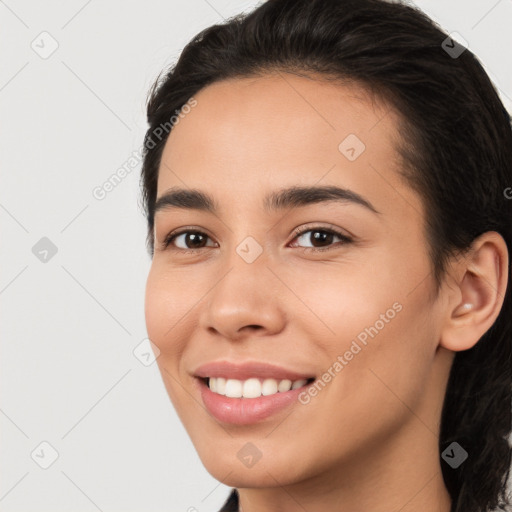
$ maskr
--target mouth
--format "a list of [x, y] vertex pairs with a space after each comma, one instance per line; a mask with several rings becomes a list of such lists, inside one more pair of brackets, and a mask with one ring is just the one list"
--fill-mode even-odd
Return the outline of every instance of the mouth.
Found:
[[300, 401], [300, 394], [305, 392], [308, 387], [316, 380], [314, 377], [292, 381], [288, 379], [256, 378], [250, 378], [246, 380], [231, 379], [223, 377], [196, 377], [195, 381], [199, 389], [197, 391], [208, 414], [222, 424], [242, 426], [257, 424], [265, 420], [283, 421], [275, 419], [278, 413], [293, 407], [304, 407]]
[[210, 416], [220, 422], [235, 425], [246, 425], [256, 423], [268, 419], [276, 419], [277, 414], [291, 407], [297, 407], [302, 404], [301, 397], [317, 378], [308, 371], [303, 369], [305, 364], [296, 363], [295, 368], [268, 362], [251, 360], [241, 361], [217, 360], [200, 365], [190, 372], [194, 379], [196, 390]]
[[210, 391], [216, 394], [230, 398], [235, 398], [254, 399], [262, 397], [275, 395], [279, 393], [285, 393], [289, 391], [304, 388], [311, 384], [315, 379], [314, 377], [303, 379], [292, 380], [288, 379], [260, 378], [254, 377], [243, 380], [233, 378], [215, 377], [198, 377]]

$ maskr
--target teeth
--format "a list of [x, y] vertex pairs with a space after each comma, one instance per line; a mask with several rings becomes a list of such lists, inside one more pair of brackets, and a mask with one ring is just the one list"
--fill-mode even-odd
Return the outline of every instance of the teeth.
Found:
[[285, 392], [290, 390], [292, 385], [292, 381], [287, 379], [283, 380], [281, 380], [278, 385], [278, 392]]
[[277, 393], [278, 391], [278, 382], [274, 379], [265, 379], [262, 384], [261, 388], [261, 394], [265, 396]]
[[291, 388], [293, 390], [303, 386], [307, 383], [307, 380], [299, 380], [293, 382]]
[[234, 398], [238, 398], [242, 397], [243, 391], [242, 382], [238, 380], [233, 379], [229, 379], [226, 381], [225, 392], [225, 396]]
[[242, 391], [240, 396], [247, 398], [255, 398], [261, 396], [262, 387], [259, 379], [255, 378], [251, 378], [243, 382]]
[[295, 381], [284, 379], [279, 381], [271, 378], [265, 379], [251, 378], [244, 381], [233, 379], [227, 379], [219, 377], [210, 377], [208, 380], [209, 389], [218, 394], [233, 398], [257, 398], [261, 396], [266, 396], [299, 388], [306, 384], [307, 380], [303, 379]]
[[[225, 395], [226, 379], [224, 378], [218, 378], [214, 380], [216, 380], [216, 384], [213, 386], [215, 387], [214, 391], [220, 394]], [[211, 379], [210, 379], [210, 383], [213, 380]], [[211, 384], [210, 385], [210, 390], [211, 388]]]

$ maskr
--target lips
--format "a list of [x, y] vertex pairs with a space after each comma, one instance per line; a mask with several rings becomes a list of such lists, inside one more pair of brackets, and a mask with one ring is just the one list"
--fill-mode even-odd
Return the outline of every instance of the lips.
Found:
[[313, 374], [294, 370], [268, 363], [258, 362], [233, 363], [228, 361], [214, 361], [200, 366], [193, 372], [194, 376], [203, 379], [211, 377], [222, 377], [228, 379], [246, 380], [252, 378], [268, 379], [272, 378], [278, 381], [287, 379], [291, 381], [315, 379]]
[[303, 387], [284, 392], [280, 392], [267, 396], [262, 396], [255, 398], [235, 398], [227, 397], [212, 391], [208, 387], [203, 378], [197, 377], [195, 380], [194, 386], [208, 413], [219, 422], [232, 425], [245, 426], [256, 424], [262, 421], [271, 419], [289, 407], [302, 407], [301, 403], [298, 399], [299, 395], [304, 391]]

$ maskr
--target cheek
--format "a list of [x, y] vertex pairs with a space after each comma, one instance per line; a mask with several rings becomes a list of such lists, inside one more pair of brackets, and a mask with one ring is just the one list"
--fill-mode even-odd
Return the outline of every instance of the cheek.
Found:
[[189, 294], [179, 279], [179, 273], [171, 273], [160, 265], [158, 261], [154, 261], [147, 277], [145, 293], [145, 319], [148, 336], [161, 352], [156, 361], [168, 395], [182, 421], [187, 421], [182, 415], [187, 413], [187, 396], [184, 395], [182, 386], [177, 383], [179, 379], [179, 366], [181, 355], [185, 349], [187, 337], [191, 335], [185, 331], [187, 323], [182, 320], [190, 308], [187, 298]]
[[318, 267], [314, 275], [305, 269], [296, 273], [301, 278], [294, 281], [294, 291], [307, 305], [297, 302], [296, 321], [301, 324], [300, 329], [307, 339], [315, 340], [325, 366], [324, 371], [330, 370], [337, 377], [331, 379], [336, 395], [344, 400], [352, 396], [365, 397], [372, 403], [372, 397], [367, 395], [368, 390], [388, 386], [415, 402], [427, 375], [435, 349], [431, 339], [436, 327], [429, 322], [428, 279], [419, 284], [415, 279], [416, 275], [428, 276], [428, 267], [416, 258], [416, 264], [407, 266], [397, 258], [388, 257], [380, 251], [380, 260], [369, 265], [352, 262], [346, 268], [330, 266]]
[[168, 314], [170, 310], [164, 305], [167, 300], [167, 292], [165, 287], [159, 279], [153, 263], [147, 278], [145, 292], [145, 316], [147, 331], [150, 339], [160, 347], [160, 343], [165, 326], [169, 322]]
[[[382, 330], [399, 315], [400, 304], [396, 304], [402, 298], [398, 287], [387, 281], [387, 275], [375, 265], [359, 263], [353, 261], [324, 266], [297, 268], [293, 278], [293, 295], [289, 293], [290, 301], [288, 307], [293, 306], [295, 313], [294, 320], [302, 326], [309, 334], [306, 338], [312, 340], [322, 339], [321, 345], [330, 353], [347, 350], [352, 339], [361, 334], [361, 341], [364, 341], [365, 329], [377, 323], [378, 331]], [[384, 320], [380, 319], [384, 314]]]
[[181, 282], [179, 273], [166, 271], [157, 263], [153, 263], [148, 275], [145, 292], [145, 316], [146, 326], [149, 338], [157, 345], [163, 356], [170, 353], [180, 350], [180, 340], [184, 340], [183, 329], [186, 324], [183, 320], [194, 304], [188, 288]]
[[382, 423], [395, 424], [408, 415], [408, 408], [415, 409], [427, 387], [434, 352], [432, 338], [434, 328], [426, 319], [427, 304], [422, 308], [418, 302], [404, 296], [391, 304], [396, 295], [390, 293], [390, 298], [382, 301], [379, 309], [371, 309], [371, 315], [367, 316], [364, 324], [354, 326], [357, 331], [350, 339], [350, 346], [344, 354], [344, 359], [348, 361], [343, 371], [344, 376], [340, 396], [350, 409], [361, 407], [361, 414], [370, 410], [388, 415], [388, 419]]

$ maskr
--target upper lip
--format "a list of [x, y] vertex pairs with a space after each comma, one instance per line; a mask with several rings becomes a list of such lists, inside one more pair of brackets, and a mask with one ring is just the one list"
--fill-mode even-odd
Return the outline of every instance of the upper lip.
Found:
[[247, 362], [235, 363], [221, 360], [211, 362], [201, 365], [195, 369], [194, 375], [201, 378], [214, 377], [220, 377], [244, 380], [251, 378], [272, 378], [278, 380], [288, 379], [292, 381], [314, 378], [314, 375], [309, 374], [296, 371], [272, 364], [261, 362]]

